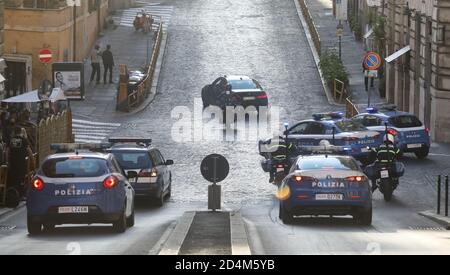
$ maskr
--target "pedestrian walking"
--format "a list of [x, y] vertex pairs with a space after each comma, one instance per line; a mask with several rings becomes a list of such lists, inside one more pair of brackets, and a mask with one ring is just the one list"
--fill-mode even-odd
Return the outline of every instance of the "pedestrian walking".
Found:
[[114, 62], [114, 58], [112, 53], [111, 50], [111, 45], [107, 45], [107, 47], [105, 51], [104, 51], [102, 55], [104, 68], [104, 81], [105, 85], [107, 83], [106, 78], [107, 80], [107, 74], [109, 70], [109, 83], [113, 83], [112, 76], [112, 71], [114, 66], [115, 66]]
[[96, 84], [99, 84], [100, 80], [100, 61], [101, 53], [99, 45], [96, 45], [91, 53], [91, 57], [90, 55], [91, 61], [92, 71], [90, 81], [90, 83], [92, 83], [96, 75]]

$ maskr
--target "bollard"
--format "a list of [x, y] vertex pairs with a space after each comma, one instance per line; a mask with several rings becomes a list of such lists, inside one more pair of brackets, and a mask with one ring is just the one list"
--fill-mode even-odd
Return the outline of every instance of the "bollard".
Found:
[[448, 211], [449, 203], [448, 205], [449, 193], [449, 176], [446, 176], [445, 183], [445, 216], [448, 217]]
[[441, 214], [441, 190], [442, 176], [440, 175], [438, 176], [437, 189], [437, 213], [438, 215]]

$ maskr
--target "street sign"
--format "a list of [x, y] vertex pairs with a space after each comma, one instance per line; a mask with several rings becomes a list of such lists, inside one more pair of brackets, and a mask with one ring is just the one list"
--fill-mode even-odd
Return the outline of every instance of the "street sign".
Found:
[[51, 62], [53, 57], [52, 53], [50, 49], [41, 49], [39, 52], [39, 58], [40, 62], [46, 64]]
[[229, 164], [226, 158], [221, 155], [216, 154], [212, 154], [203, 159], [201, 166], [201, 172], [203, 177], [208, 181], [213, 183], [217, 183], [222, 181], [228, 176], [229, 172]]
[[377, 70], [381, 67], [382, 63], [382, 59], [381, 59], [380, 55], [374, 52], [370, 52], [365, 56], [364, 61], [364, 66], [366, 70]]

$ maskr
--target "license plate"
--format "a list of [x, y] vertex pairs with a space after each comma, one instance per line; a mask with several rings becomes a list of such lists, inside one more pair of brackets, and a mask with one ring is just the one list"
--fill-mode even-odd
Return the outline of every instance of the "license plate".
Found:
[[339, 201], [343, 200], [343, 195], [341, 194], [316, 194], [315, 200], [324, 200]]
[[409, 149], [421, 148], [422, 146], [422, 144], [408, 144], [407, 147]]
[[389, 171], [387, 170], [382, 170], [381, 173], [381, 178], [385, 179], [383, 178], [389, 178]]
[[243, 97], [243, 100], [247, 101], [251, 100], [255, 100], [255, 97]]
[[279, 172], [284, 172], [284, 168], [277, 168], [276, 171]]
[[75, 207], [59, 207], [58, 209], [58, 213], [61, 214], [79, 213], [89, 213], [89, 207], [85, 206], [77, 206]]

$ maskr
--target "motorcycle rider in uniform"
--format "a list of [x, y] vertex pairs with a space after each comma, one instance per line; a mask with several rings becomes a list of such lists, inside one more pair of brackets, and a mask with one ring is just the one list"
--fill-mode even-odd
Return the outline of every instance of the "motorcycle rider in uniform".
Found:
[[287, 145], [285, 141], [286, 140], [281, 138], [277, 140], [271, 140], [273, 141], [269, 144], [265, 145], [266, 154], [266, 158], [270, 160], [271, 169], [270, 173], [270, 177], [269, 181], [270, 183], [274, 182], [276, 173], [277, 173], [276, 168], [273, 164], [273, 162], [282, 162], [286, 164], [286, 161], [289, 161], [289, 156], [294, 146], [290, 141], [288, 145]]
[[[377, 148], [374, 148], [371, 150], [370, 159], [374, 161], [373, 166], [376, 167], [376, 171], [380, 171], [379, 165], [388, 165], [392, 168], [390, 170], [392, 171], [396, 169], [395, 164], [400, 155], [400, 151], [395, 145], [395, 137], [390, 134], [386, 134], [384, 144]], [[376, 179], [372, 179], [372, 192], [376, 191], [377, 188]], [[398, 178], [394, 178], [395, 186], [398, 186]]]

